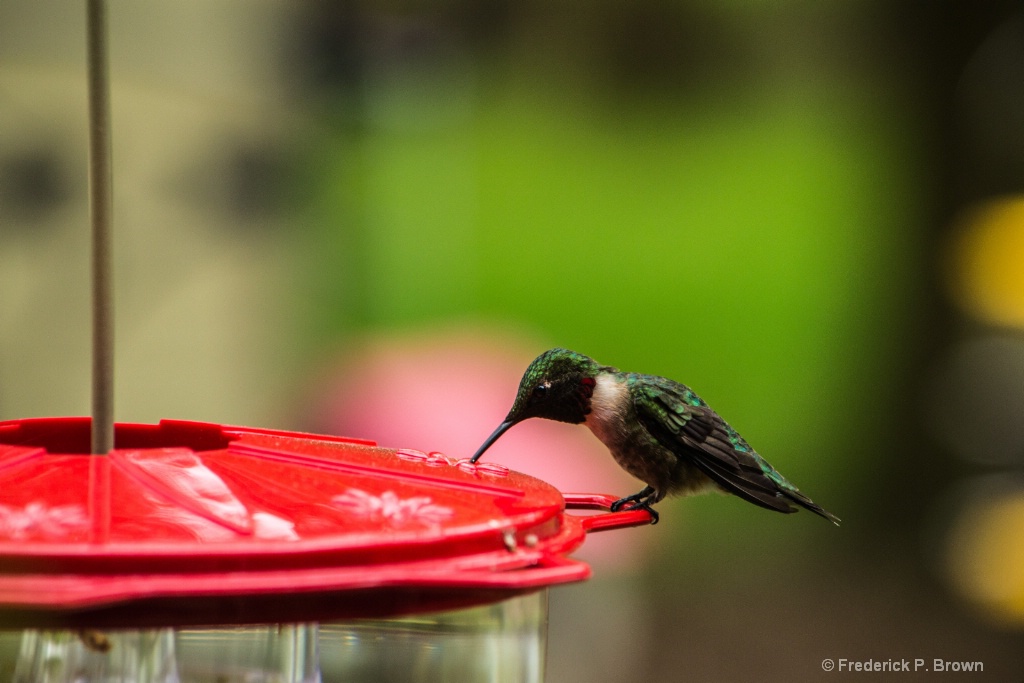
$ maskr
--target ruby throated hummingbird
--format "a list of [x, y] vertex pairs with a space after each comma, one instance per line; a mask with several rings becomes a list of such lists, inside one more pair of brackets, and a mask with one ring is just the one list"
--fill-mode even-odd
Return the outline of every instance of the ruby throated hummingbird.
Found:
[[658, 376], [623, 372], [575, 352], [555, 347], [537, 357], [525, 371], [512, 407], [505, 419], [469, 460], [474, 463], [507, 429], [528, 418], [537, 417], [576, 424], [583, 423], [607, 446], [617, 463], [630, 474], [648, 484], [639, 492], [616, 501], [611, 507], [612, 511], [642, 509], [649, 511], [655, 524], [660, 516], [651, 508], [668, 494], [690, 494], [716, 488], [770, 510], [786, 513], [797, 512], [796, 504], [838, 524], [839, 519], [809, 499], [778, 472], [692, 390], [683, 384]]

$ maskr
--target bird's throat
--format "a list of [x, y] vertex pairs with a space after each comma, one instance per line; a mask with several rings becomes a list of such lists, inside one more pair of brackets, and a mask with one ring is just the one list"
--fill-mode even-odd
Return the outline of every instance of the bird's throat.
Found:
[[623, 426], [623, 422], [628, 411], [629, 393], [626, 383], [611, 373], [599, 373], [596, 378], [596, 382], [590, 402], [590, 411], [586, 417], [586, 424], [599, 439], [610, 447], [617, 441]]

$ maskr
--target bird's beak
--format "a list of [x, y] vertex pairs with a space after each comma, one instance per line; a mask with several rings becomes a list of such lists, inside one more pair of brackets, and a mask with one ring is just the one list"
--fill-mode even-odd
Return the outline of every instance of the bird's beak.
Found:
[[492, 444], [504, 433], [515, 424], [515, 422], [509, 421], [505, 421], [492, 433], [470, 459], [470, 463], [475, 463]]

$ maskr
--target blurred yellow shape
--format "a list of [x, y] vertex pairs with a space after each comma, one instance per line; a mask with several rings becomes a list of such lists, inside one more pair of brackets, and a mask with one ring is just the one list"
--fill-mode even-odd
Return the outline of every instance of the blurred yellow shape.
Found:
[[986, 321], [1009, 326], [1024, 327], [1024, 196], [1017, 195], [990, 201], [970, 213], [954, 237], [952, 278], [955, 297], [968, 312]]
[[1024, 625], [1024, 515], [1024, 491], [992, 499], [977, 500], [975, 504], [965, 509], [951, 531], [947, 559], [947, 564], [954, 583], [961, 593], [995, 620], [1007, 624]]

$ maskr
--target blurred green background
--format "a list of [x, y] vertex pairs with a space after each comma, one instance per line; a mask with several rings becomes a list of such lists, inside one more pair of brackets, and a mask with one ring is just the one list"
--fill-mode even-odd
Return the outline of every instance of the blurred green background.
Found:
[[[522, 364], [549, 346], [566, 346], [627, 370], [666, 375], [691, 385], [790, 479], [845, 521], [838, 530], [805, 515], [783, 518], [717, 495], [662, 504], [662, 524], [641, 531], [647, 546], [590, 583], [553, 593], [549, 680], [819, 680], [822, 658], [981, 660], [993, 681], [1024, 676], [1024, 486], [1024, 278], [1024, 18], [1015, 2], [602, 1], [593, 3], [244, 1], [130, 3], [111, 1], [118, 299], [118, 419], [148, 421], [169, 417], [339, 431], [346, 423], [324, 398], [378, 345], [414, 359], [426, 342], [477, 335], [476, 348]], [[83, 21], [61, 3], [6, 0], [0, 7], [0, 418], [88, 413]], [[458, 371], [426, 388], [437, 411], [453, 404]], [[463, 427], [482, 439], [504, 414]]]

